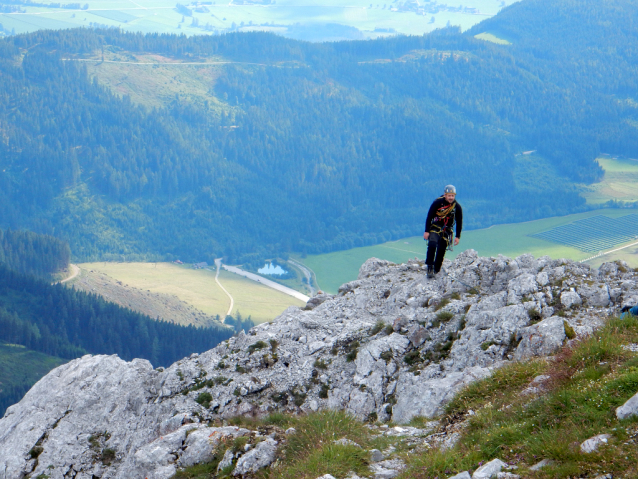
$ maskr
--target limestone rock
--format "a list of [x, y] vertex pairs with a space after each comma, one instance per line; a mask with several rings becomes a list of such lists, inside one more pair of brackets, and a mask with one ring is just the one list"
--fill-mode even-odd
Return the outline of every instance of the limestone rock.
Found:
[[536, 471], [542, 469], [542, 468], [550, 465], [554, 462], [548, 459], [544, 459], [529, 468], [531, 469], [529, 470]]
[[400, 474], [401, 471], [405, 468], [405, 464], [399, 459], [390, 459], [374, 463], [370, 465], [370, 470], [373, 475], [374, 479], [392, 479]]
[[561, 304], [566, 308], [570, 308], [574, 306], [574, 305], [578, 306], [582, 304], [582, 300], [580, 296], [574, 291], [566, 291], [560, 294]]
[[268, 438], [263, 441], [258, 443], [255, 448], [242, 455], [237, 462], [236, 466], [232, 474], [235, 476], [240, 476], [249, 473], [255, 473], [260, 469], [269, 465], [274, 461], [277, 448], [277, 442], [271, 438]]
[[450, 477], [447, 479], [472, 479], [472, 478], [468, 471], [465, 471]]
[[616, 415], [618, 419], [622, 420], [638, 414], [638, 393], [631, 398], [627, 401], [621, 406], [616, 409]]
[[[209, 460], [214, 448], [243, 434], [254, 448], [235, 456], [227, 451], [224, 460], [240, 474], [267, 463], [276, 447], [270, 438], [260, 442], [257, 432], [239, 428], [209, 428], [207, 423], [239, 415], [263, 416], [273, 411], [300, 413], [329, 408], [346, 410], [360, 418], [406, 423], [416, 416], [436, 417], [457, 391], [511, 360], [553, 354], [565, 341], [564, 317], [553, 316], [558, 297], [571, 307], [565, 310], [570, 326], [579, 334], [589, 334], [603, 323], [609, 304], [626, 304], [638, 296], [638, 274], [615, 263], [604, 265], [599, 272], [577, 262], [524, 255], [512, 259], [501, 256], [485, 258], [468, 249], [443, 265], [446, 271], [433, 280], [427, 279], [424, 264], [415, 260], [399, 265], [372, 258], [361, 266], [358, 279], [343, 286], [338, 295], [320, 295], [311, 299], [304, 310], [291, 306], [271, 323], [264, 323], [225, 341], [205, 353], [191, 355], [162, 370], [154, 370], [146, 360], [123, 361], [115, 356], [86, 356], [56, 368], [38, 382], [18, 404], [9, 407], [0, 425], [0, 479], [9, 479], [47, 474], [53, 479], [68, 477], [108, 477], [114, 479], [166, 479], [183, 467]], [[383, 433], [423, 441], [433, 428], [385, 428]], [[105, 448], [115, 451], [115, 461], [103, 465], [98, 454]], [[35, 446], [43, 448], [37, 462], [29, 458], [29, 451]], [[531, 310], [539, 311], [542, 322], [530, 325]], [[370, 334], [377, 323], [392, 326]], [[211, 401], [196, 401], [203, 392], [211, 395]], [[542, 389], [542, 381], [529, 387]]]
[[494, 459], [480, 467], [476, 470], [472, 476], [472, 479], [489, 479], [496, 476], [502, 469], [508, 467], [506, 463], [498, 459]]
[[591, 438], [583, 442], [580, 446], [581, 451], [584, 453], [589, 453], [596, 452], [601, 445], [607, 443], [611, 436], [607, 434], [601, 434], [603, 435], [598, 435]]
[[563, 318], [557, 316], [553, 316], [542, 321], [534, 325], [524, 328], [521, 333], [522, 339], [514, 355], [515, 359], [519, 360], [534, 356], [545, 356], [554, 353], [557, 349], [561, 347], [566, 338], [565, 329]]

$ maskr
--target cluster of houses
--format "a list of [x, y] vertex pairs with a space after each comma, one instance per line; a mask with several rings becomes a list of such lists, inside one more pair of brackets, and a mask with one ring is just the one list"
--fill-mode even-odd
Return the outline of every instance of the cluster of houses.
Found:
[[434, 1], [406, 0], [406, 1], [398, 3], [396, 7], [392, 7], [390, 11], [412, 11], [421, 15], [438, 13], [442, 11], [446, 11], [470, 14], [481, 14], [478, 8], [461, 6], [455, 7], [437, 3]]

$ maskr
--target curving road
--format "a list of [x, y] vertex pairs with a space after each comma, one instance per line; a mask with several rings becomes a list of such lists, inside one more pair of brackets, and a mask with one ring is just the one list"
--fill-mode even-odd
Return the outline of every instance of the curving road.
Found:
[[60, 281], [59, 283], [65, 283], [73, 279], [78, 276], [80, 272], [80, 268], [77, 266], [73, 264], [69, 264], [72, 274], [68, 277], [65, 279]]
[[230, 305], [228, 311], [222, 320], [222, 323], [225, 323], [225, 317], [230, 316], [234, 307], [234, 300], [232, 296], [223, 286], [218, 279], [219, 275], [222, 265], [221, 259], [215, 259], [216, 271], [215, 280], [220, 287], [226, 294], [230, 300]]
[[[311, 296], [315, 296], [316, 290], [313, 285], [312, 275], [314, 274], [311, 269], [299, 262], [295, 260], [289, 259], [288, 262], [299, 268], [304, 274], [306, 278], [308, 286], [309, 287]], [[318, 283], [317, 286], [320, 290]]]
[[248, 272], [234, 266], [222, 265], [223, 268], [230, 272], [234, 273], [252, 280], [300, 300], [306, 302], [311, 298], [297, 291], [253, 273]]

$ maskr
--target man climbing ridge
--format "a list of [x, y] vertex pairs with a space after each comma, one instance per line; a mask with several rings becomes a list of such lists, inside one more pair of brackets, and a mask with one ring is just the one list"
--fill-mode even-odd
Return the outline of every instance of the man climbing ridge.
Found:
[[[460, 204], [456, 202], [456, 188], [452, 185], [447, 185], [444, 189], [444, 194], [433, 202], [429, 209], [425, 225], [424, 240], [428, 241], [426, 260], [427, 270], [427, 277], [432, 278], [440, 271], [447, 247], [452, 249], [452, 240], [454, 246], [459, 244], [462, 227], [462, 209]], [[456, 223], [456, 235], [453, 240], [453, 231]]]

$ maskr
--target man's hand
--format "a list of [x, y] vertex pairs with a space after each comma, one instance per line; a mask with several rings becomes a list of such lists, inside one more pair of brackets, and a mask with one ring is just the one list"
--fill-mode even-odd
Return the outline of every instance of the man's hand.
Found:
[[455, 246], [459, 244], [460, 239], [457, 236], [454, 240], [454, 244]]
[[426, 232], [425, 232], [423, 236], [424, 240], [428, 240], [429, 238], [430, 233]]

